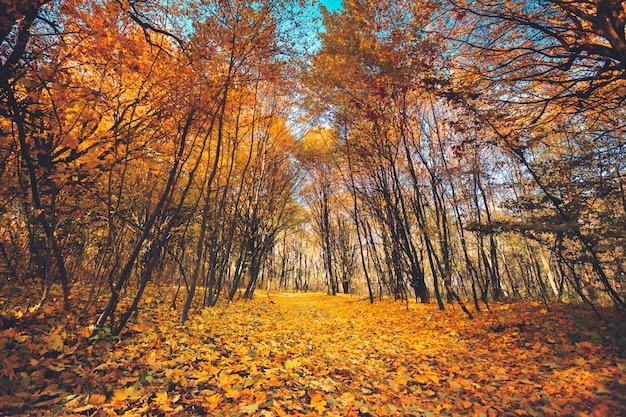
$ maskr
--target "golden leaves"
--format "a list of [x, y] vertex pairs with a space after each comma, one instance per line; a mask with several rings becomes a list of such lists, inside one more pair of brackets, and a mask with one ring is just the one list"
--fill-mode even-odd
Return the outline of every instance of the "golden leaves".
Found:
[[285, 369], [288, 371], [292, 371], [300, 367], [301, 363], [301, 361], [296, 358], [294, 359], [287, 359], [284, 363]]
[[113, 392], [112, 401], [113, 403], [118, 402], [122, 402], [128, 400], [132, 401], [141, 398], [142, 394], [141, 389], [139, 389], [135, 386], [129, 386], [129, 387], [118, 389]]
[[439, 379], [437, 375], [433, 373], [429, 373], [427, 374], [419, 375], [415, 377], [414, 376], [414, 381], [420, 384], [425, 385], [431, 382], [435, 384], [439, 384]]
[[[205, 310], [182, 327], [155, 301], [153, 311], [145, 310], [111, 350], [104, 341], [78, 349], [77, 341], [71, 332], [57, 322], [47, 331], [29, 335], [14, 329], [0, 331], [0, 340], [8, 358], [0, 369], [0, 411], [19, 415], [27, 404], [38, 404], [35, 410], [48, 410], [56, 404], [75, 414], [115, 413], [119, 415], [233, 415], [257, 417], [299, 415], [319, 416], [400, 415], [555, 415], [578, 414], [615, 416], [626, 411], [617, 398], [626, 385], [626, 365], [608, 348], [584, 337], [572, 342], [564, 335], [575, 330], [563, 312], [540, 313], [541, 306], [519, 304], [500, 309], [497, 305], [471, 322], [454, 312], [441, 313], [432, 306], [410, 304], [408, 312], [403, 304], [382, 301], [373, 305], [347, 296], [329, 297], [317, 294], [275, 294], [271, 304], [267, 299], [224, 305]], [[31, 352], [34, 345], [45, 355], [33, 357], [15, 352]], [[530, 320], [539, 316], [546, 320], [537, 323]], [[5, 393], [12, 390], [13, 395], [11, 401]], [[610, 412], [600, 407], [610, 403]]]
[[326, 409], [327, 401], [325, 401], [323, 395], [320, 393], [314, 393], [310, 394], [310, 405], [319, 413], [321, 413]]

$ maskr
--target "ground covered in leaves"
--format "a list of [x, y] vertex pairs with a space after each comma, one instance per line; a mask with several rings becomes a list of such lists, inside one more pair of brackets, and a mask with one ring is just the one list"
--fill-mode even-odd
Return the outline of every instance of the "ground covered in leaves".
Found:
[[283, 416], [288, 415], [319, 416], [615, 416], [626, 415], [626, 341], [623, 324], [616, 320], [603, 321], [582, 308], [564, 305], [498, 304], [469, 321], [458, 308], [440, 312], [436, 307], [387, 301], [371, 304], [358, 297], [284, 293], [202, 310], [183, 326], [176, 323], [177, 313], [169, 311], [156, 297], [147, 299], [143, 310], [119, 339], [103, 333], [95, 340], [84, 337], [90, 334], [87, 324], [77, 317], [40, 314], [0, 330], [0, 415], [167, 416]]

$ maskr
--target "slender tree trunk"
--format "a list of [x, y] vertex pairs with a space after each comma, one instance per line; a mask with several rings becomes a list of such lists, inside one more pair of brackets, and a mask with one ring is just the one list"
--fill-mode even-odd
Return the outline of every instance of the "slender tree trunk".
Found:
[[[204, 258], [204, 242], [207, 229], [207, 224], [210, 206], [213, 182], [217, 173], [222, 152], [221, 150], [223, 139], [224, 118], [226, 107], [228, 92], [228, 86], [225, 87], [218, 112], [219, 113], [217, 141], [213, 163], [206, 184], [205, 195], [199, 234], [195, 250], [196, 257], [193, 270], [190, 279], [189, 291], [179, 319], [182, 325], [187, 319], [196, 290], [201, 264]], [[212, 133], [212, 129], [208, 130], [207, 137]]]
[[[59, 274], [59, 280], [61, 284], [63, 293], [63, 307], [66, 312], [71, 307], [69, 298], [70, 294], [70, 279], [67, 273], [64, 258], [53, 228], [54, 223], [52, 217], [55, 215], [53, 211], [46, 216], [42, 202], [39, 187], [36, 167], [31, 155], [30, 147], [27, 141], [27, 134], [24, 119], [25, 110], [21, 109], [16, 100], [13, 89], [9, 83], [7, 61], [0, 70], [1, 84], [6, 95], [8, 107], [11, 112], [11, 118], [17, 129], [18, 139], [21, 155], [28, 172], [31, 197], [33, 205], [35, 209], [35, 221], [39, 223], [44, 231], [50, 248], [52, 252]], [[21, 28], [28, 37], [28, 32], [32, 19], [26, 28]], [[31, 17], [25, 17], [29, 20], [32, 16], [33, 21], [36, 14], [36, 10]]]

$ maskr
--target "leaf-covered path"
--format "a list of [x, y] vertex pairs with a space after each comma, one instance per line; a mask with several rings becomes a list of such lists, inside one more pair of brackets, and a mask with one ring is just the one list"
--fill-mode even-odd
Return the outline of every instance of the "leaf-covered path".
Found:
[[55, 326], [47, 331], [31, 326], [32, 333], [14, 328], [0, 332], [0, 346], [7, 359], [3, 371], [4, 391], [12, 391], [0, 398], [0, 414], [56, 415], [143, 415], [279, 416], [290, 415], [361, 416], [419, 416], [444, 415], [497, 416], [626, 416], [626, 371], [623, 331], [612, 324], [599, 323], [594, 316], [576, 308], [555, 304], [549, 312], [544, 306], [527, 304], [496, 305], [470, 322], [459, 310], [441, 312], [430, 306], [385, 301], [371, 305], [361, 298], [344, 296], [330, 297], [319, 294], [275, 294], [268, 298], [205, 309], [184, 326], [177, 325], [174, 316], [152, 299], [152, 308], [142, 313], [119, 341], [105, 337], [92, 345], [80, 338], [81, 328], [77, 326], [76, 335]]

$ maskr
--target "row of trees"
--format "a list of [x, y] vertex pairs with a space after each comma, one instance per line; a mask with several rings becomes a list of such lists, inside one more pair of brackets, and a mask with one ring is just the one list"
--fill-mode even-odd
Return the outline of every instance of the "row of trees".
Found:
[[[150, 280], [173, 284], [172, 306], [180, 306], [180, 321], [186, 321], [192, 305], [213, 305], [225, 289], [229, 300], [234, 298], [239, 287], [245, 288], [245, 297], [252, 297], [261, 272], [282, 230], [294, 219], [297, 208], [292, 195], [298, 171], [290, 161], [294, 140], [287, 127], [290, 81], [293, 77], [294, 35], [301, 24], [295, 4], [281, 0], [250, 4], [246, 1], [181, 3], [97, 1], [33, 2], [28, 10], [15, 9], [16, 19], [5, 32], [2, 45], [1, 172], [0, 262], [2, 293], [8, 298], [22, 290], [43, 302], [52, 284], [62, 285], [65, 309], [70, 307], [72, 285], [88, 286], [91, 292], [84, 308], [94, 305], [101, 311], [96, 325], [119, 332], [138, 305]], [[122, 307], [119, 302], [123, 294], [129, 297]]]
[[[444, 3], [403, 1], [372, 3], [354, 0], [344, 2], [344, 11], [324, 14], [323, 45], [306, 76], [311, 93], [311, 108], [331, 119], [331, 125], [308, 170], [313, 216], [331, 292], [339, 291], [335, 283], [346, 279], [340, 270], [354, 267], [354, 253], [371, 297], [386, 291], [401, 299], [413, 296], [425, 303], [434, 297], [443, 310], [445, 301], [461, 300], [471, 297], [477, 310], [490, 299], [517, 298], [559, 299], [576, 297], [590, 303], [601, 299], [624, 308], [624, 232], [625, 220], [623, 116], [624, 82], [624, 7], [620, 1], [480, 1]], [[343, 259], [345, 224], [350, 224], [352, 255]]]
[[[310, 56], [306, 44], [316, 45], [304, 3], [286, 0], [244, 1], [29, 1], [2, 4], [0, 120], [0, 288], [6, 308], [19, 293], [30, 295], [33, 305], [44, 301], [52, 285], [61, 285], [65, 306], [97, 307], [96, 326], [121, 331], [151, 281], [159, 283], [184, 322], [194, 306], [211, 306], [221, 298], [251, 297], [258, 286], [367, 293], [372, 301], [389, 293], [399, 299], [458, 303], [471, 316], [466, 299], [478, 310], [491, 299], [526, 298], [549, 300], [575, 296], [592, 304], [597, 298], [624, 308], [624, 244], [625, 216], [623, 114], [626, 11], [619, 1], [382, 1], [346, 0], [337, 13], [322, 9], [324, 28], [317, 51]], [[75, 284], [90, 289], [87, 298], [71, 300]]]

